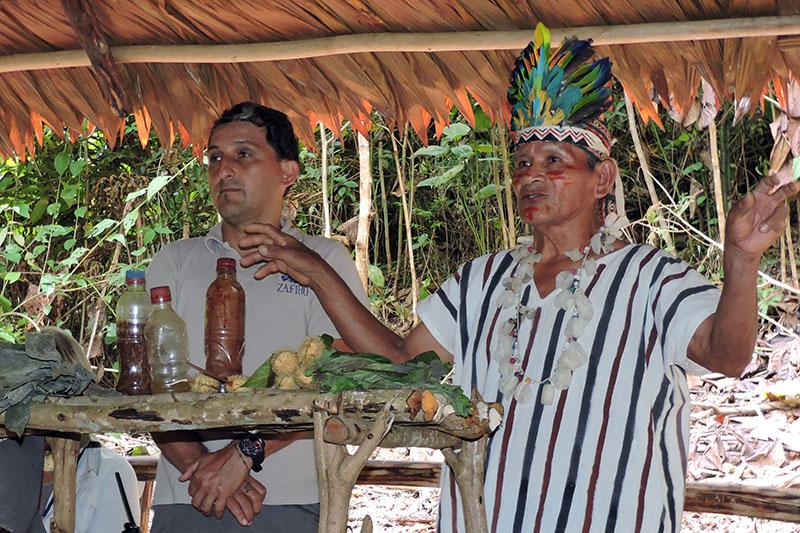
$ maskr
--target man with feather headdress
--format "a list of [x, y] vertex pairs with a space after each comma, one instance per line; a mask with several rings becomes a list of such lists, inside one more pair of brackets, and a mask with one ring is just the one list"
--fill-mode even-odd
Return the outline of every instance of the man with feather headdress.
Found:
[[[591, 60], [594, 52], [589, 41], [570, 39], [551, 51], [549, 30], [539, 24], [535, 38], [516, 62], [508, 95], [512, 110], [511, 128], [515, 140], [513, 185], [520, 216], [535, 231], [515, 248], [470, 260], [417, 308], [422, 322], [404, 339], [384, 327], [361, 306], [326, 263], [275, 228], [263, 229], [264, 240], [243, 264], [265, 263], [258, 275], [281, 271], [313, 289], [344, 339], [354, 350], [386, 354], [400, 361], [431, 349], [455, 366], [455, 380], [468, 392], [476, 388], [485, 399], [504, 403], [504, 422], [489, 442], [484, 495], [488, 528], [493, 532], [636, 531], [679, 531], [682, 511], [690, 403], [686, 373], [720, 372], [737, 377], [752, 358], [757, 326], [756, 278], [760, 257], [783, 230], [787, 212], [784, 201], [798, 194], [800, 186], [775, 175], [763, 180], [729, 212], [724, 257], [725, 288], [721, 291], [682, 261], [651, 246], [626, 243], [619, 238], [627, 221], [615, 212], [622, 200], [616, 163], [610, 156], [611, 139], [601, 115], [611, 104], [609, 59]], [[452, 475], [443, 472], [439, 526], [444, 531], [464, 530], [464, 518]]]

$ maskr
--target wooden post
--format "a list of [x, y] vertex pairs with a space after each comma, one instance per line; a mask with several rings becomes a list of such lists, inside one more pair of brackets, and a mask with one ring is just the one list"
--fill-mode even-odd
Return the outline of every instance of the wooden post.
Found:
[[72, 438], [52, 437], [48, 439], [52, 450], [55, 467], [54, 474], [54, 512], [50, 530], [54, 533], [74, 533], [75, 527], [76, 483], [77, 457], [80, 446], [80, 438]]
[[369, 232], [372, 198], [372, 183], [370, 149], [369, 140], [359, 132], [357, 138], [359, 161], [359, 202], [358, 225], [355, 247], [355, 260], [358, 273], [366, 293], [368, 289], [369, 243]]
[[391, 427], [394, 418], [390, 414], [391, 405], [387, 403], [376, 418], [362, 443], [351, 456], [345, 446], [326, 443], [323, 438], [325, 421], [329, 414], [321, 408], [314, 411], [314, 444], [316, 464], [320, 489], [320, 504], [319, 533], [345, 533], [347, 529], [349, 501], [357, 479], [364, 465]]
[[485, 460], [488, 441], [488, 436], [484, 436], [480, 440], [463, 443], [459, 452], [449, 448], [442, 449], [445, 461], [452, 470], [461, 498], [466, 530], [467, 533], [488, 533], [488, 524], [484, 500]]

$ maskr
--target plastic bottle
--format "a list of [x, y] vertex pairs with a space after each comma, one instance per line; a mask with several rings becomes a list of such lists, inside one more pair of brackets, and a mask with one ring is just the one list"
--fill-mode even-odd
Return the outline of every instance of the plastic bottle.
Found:
[[153, 308], [145, 328], [145, 337], [147, 341], [152, 380], [152, 393], [175, 392], [185, 392], [190, 390], [190, 385], [188, 379], [188, 339], [185, 323], [174, 311], [171, 306], [171, 296], [169, 287], [164, 286], [152, 288], [150, 292]]
[[242, 373], [242, 361], [244, 349], [245, 307], [245, 291], [236, 279], [236, 260], [231, 258], [219, 258], [216, 265], [217, 277], [208, 288], [206, 295], [205, 326], [205, 338], [206, 370], [212, 374], [222, 378]]
[[144, 336], [144, 331], [148, 316], [152, 308], [149, 297], [145, 289], [145, 272], [131, 269], [126, 272], [126, 287], [116, 306], [117, 328], [117, 345], [120, 361], [120, 373], [116, 389], [125, 394], [132, 395], [151, 394], [151, 379], [146, 340]]

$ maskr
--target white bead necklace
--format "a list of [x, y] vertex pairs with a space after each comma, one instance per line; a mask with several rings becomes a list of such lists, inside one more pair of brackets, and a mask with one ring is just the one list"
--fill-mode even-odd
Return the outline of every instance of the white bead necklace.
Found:
[[498, 299], [498, 307], [502, 310], [514, 307], [516, 314], [500, 325], [500, 332], [492, 356], [499, 365], [499, 390], [505, 395], [511, 393], [518, 403], [530, 403], [535, 396], [535, 385], [542, 385], [541, 403], [548, 405], [553, 402], [556, 390], [565, 390], [570, 384], [573, 372], [588, 362], [588, 354], [579, 341], [593, 315], [591, 302], [584, 292], [583, 278], [591, 279], [597, 272], [596, 260], [588, 257], [590, 252], [599, 256], [613, 251], [615, 242], [629, 222], [626, 218], [610, 213], [599, 230], [585, 247], [568, 251], [564, 255], [574, 262], [581, 261], [579, 268], [560, 272], [555, 279], [557, 293], [554, 304], [571, 315], [563, 332], [566, 343], [550, 376], [540, 381], [534, 380], [525, 374], [518, 348], [518, 332], [524, 319], [532, 319], [535, 314], [535, 308], [523, 305], [521, 299], [525, 286], [533, 280], [535, 265], [543, 256], [533, 248], [533, 237], [520, 237], [518, 246], [510, 252], [517, 264], [512, 275], [502, 281], [505, 290]]

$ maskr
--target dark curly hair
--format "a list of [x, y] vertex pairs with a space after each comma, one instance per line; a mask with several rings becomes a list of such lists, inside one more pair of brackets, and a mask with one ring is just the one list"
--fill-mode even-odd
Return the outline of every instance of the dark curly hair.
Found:
[[280, 160], [299, 161], [299, 144], [291, 123], [286, 114], [271, 108], [252, 102], [242, 102], [224, 111], [220, 117], [214, 122], [209, 135], [209, 140], [215, 129], [222, 125], [233, 122], [249, 122], [265, 130], [266, 140], [276, 152]]

